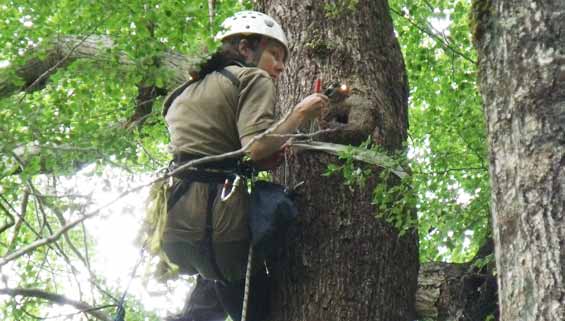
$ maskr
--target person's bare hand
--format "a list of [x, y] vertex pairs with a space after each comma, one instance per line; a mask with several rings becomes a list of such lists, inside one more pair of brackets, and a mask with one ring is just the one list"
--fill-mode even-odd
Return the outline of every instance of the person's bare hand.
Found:
[[305, 98], [297, 105], [296, 110], [302, 114], [305, 121], [311, 120], [317, 118], [319, 118], [328, 107], [328, 97], [324, 95], [319, 93], [315, 93], [310, 95]]

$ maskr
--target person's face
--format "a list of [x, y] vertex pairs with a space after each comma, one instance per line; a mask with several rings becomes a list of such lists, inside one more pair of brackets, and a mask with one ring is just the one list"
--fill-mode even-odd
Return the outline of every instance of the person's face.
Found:
[[264, 70], [270, 75], [272, 79], [276, 80], [279, 76], [284, 70], [285, 64], [285, 56], [286, 52], [283, 46], [277, 42], [269, 39], [263, 38], [260, 43], [261, 53], [256, 66]]
[[243, 40], [240, 42], [239, 49], [240, 53], [246, 58], [246, 62], [255, 64], [259, 68], [265, 70], [273, 79], [277, 79], [284, 69], [285, 65], [286, 52], [284, 46], [274, 40], [267, 38], [262, 38], [259, 43], [256, 49], [251, 49], [247, 40]]

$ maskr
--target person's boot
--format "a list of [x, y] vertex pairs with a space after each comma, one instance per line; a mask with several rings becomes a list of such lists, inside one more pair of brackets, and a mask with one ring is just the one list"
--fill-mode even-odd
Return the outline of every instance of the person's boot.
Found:
[[180, 313], [166, 318], [165, 321], [223, 321], [226, 319], [227, 315], [217, 297], [214, 285], [215, 281], [203, 279], [202, 277], [198, 276], [196, 281], [196, 285], [188, 296], [184, 307]]

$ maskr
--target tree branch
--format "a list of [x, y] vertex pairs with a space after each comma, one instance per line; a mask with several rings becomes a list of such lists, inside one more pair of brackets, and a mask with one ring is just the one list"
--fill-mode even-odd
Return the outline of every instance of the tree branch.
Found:
[[11, 227], [15, 224], [15, 220], [13, 215], [0, 203], [0, 207], [7, 216], [8, 218], [8, 222], [3, 225], [4, 226], [0, 227], [0, 234], [7, 230], [7, 229]]
[[[72, 263], [68, 256], [66, 255], [64, 251], [58, 244], [54, 244], [53, 250], [57, 251], [60, 254], [70, 267], [74, 274], [78, 270]], [[91, 270], [87, 261], [87, 269], [89, 273], [91, 278], [90, 282], [103, 293], [105, 294], [113, 300], [116, 301], [116, 299], [109, 293], [100, 287], [95, 280], [96, 278], [94, 274]], [[23, 222], [30, 230], [33, 233], [39, 238], [42, 236], [25, 220], [25, 211], [21, 214], [16, 211], [17, 217], [18, 215], [20, 226]], [[15, 246], [15, 234], [6, 253], [6, 254], [12, 251]], [[0, 195], [0, 198], [6, 202], [8, 201], [4, 197]], [[25, 205], [22, 203], [22, 212]], [[29, 191], [26, 191], [26, 195], [27, 193], [31, 194]], [[15, 213], [15, 209], [11, 208]], [[12, 204], [6, 203], [10, 206]], [[51, 245], [47, 244], [48, 245], [51, 247]]]
[[[38, 77], [29, 84], [24, 91], [27, 92], [33, 91], [34, 87], [35, 87], [44, 80], [52, 74], [58, 67], [62, 65], [71, 57], [75, 50], [87, 40], [90, 35], [87, 35], [80, 40], [76, 45], [72, 47], [70, 51], [63, 57], [59, 60], [54, 65], [49, 68]], [[25, 97], [25, 94], [19, 99], [19, 103], [21, 103]]]
[[309, 133], [287, 134], [269, 134], [266, 136], [270, 137], [291, 138], [306, 139], [318, 136], [327, 133], [335, 132], [340, 130], [344, 128], [341, 127], [337, 127], [339, 128], [332, 128], [324, 129]]
[[211, 34], [213, 31], [214, 22], [215, 16], [215, 5], [216, 1], [214, 0], [208, 0], [208, 5], [209, 23], [209, 27]]
[[126, 191], [122, 193], [117, 197], [113, 200], [108, 203], [89, 213], [84, 215], [84, 216], [69, 223], [64, 226], [58, 231], [50, 236], [36, 241], [10, 254], [5, 256], [0, 259], [0, 267], [4, 266], [9, 262], [18, 258], [42, 246], [50, 244], [55, 242], [65, 233], [77, 225], [84, 221], [97, 215], [104, 209], [110, 206], [125, 196], [129, 194], [139, 190], [165, 178], [159, 178], [148, 183], [136, 187]]
[[472, 64], [476, 64], [477, 62], [456, 48], [448, 41], [444, 38], [438, 35], [424, 27], [420, 26], [419, 24], [408, 17], [396, 9], [391, 7], [390, 10], [398, 16], [404, 18], [409, 23], [424, 33], [433, 38], [439, 41], [445, 49], [451, 51], [455, 54], [472, 63]]
[[8, 253], [12, 251], [16, 243], [18, 235], [20, 231], [21, 227], [24, 222], [24, 218], [27, 212], [27, 209], [29, 200], [30, 192], [26, 190], [24, 192], [24, 197], [22, 201], [21, 212], [21, 217], [18, 217], [11, 240], [8, 247], [6, 251], [6, 253]]
[[[31, 91], [38, 90], [42, 88], [49, 75], [77, 60], [82, 59], [106, 65], [117, 57], [120, 67], [126, 72], [134, 66], [135, 62], [130, 59], [127, 54], [122, 52], [112, 53], [114, 43], [111, 38], [104, 36], [93, 36], [86, 38], [72, 36], [61, 37], [51, 42], [46, 50], [47, 54], [45, 59], [30, 58], [24, 65], [0, 69], [0, 98], [9, 96], [22, 89], [11, 76], [13, 72], [25, 83], [24, 87]], [[172, 89], [190, 78], [189, 72], [200, 62], [198, 58], [190, 57], [174, 52], [164, 52], [158, 58], [162, 72], [168, 73], [166, 88]]]
[[141, 128], [146, 119], [150, 116], [153, 109], [153, 104], [157, 97], [166, 95], [167, 91], [163, 89], [157, 87], [153, 85], [146, 86], [138, 85], [138, 94], [136, 98], [136, 105], [135, 110], [133, 114], [122, 126], [128, 129], [135, 127]]
[[100, 308], [90, 306], [89, 304], [79, 301], [73, 300], [64, 296], [58, 294], [52, 293], [37, 289], [8, 288], [0, 288], [0, 294], [8, 295], [13, 297], [17, 296], [32, 297], [47, 300], [58, 304], [65, 305], [70, 305], [84, 313], [86, 313], [100, 320], [105, 321], [111, 321], [111, 317], [105, 313], [101, 311], [96, 311]]
[[[55, 215], [62, 227], [67, 224], [66, 220], [62, 212], [57, 208], [48, 203], [44, 201], [45, 197], [40, 193], [40, 191], [35, 188], [31, 181], [28, 181], [29, 188], [35, 193], [35, 197], [38, 202], [43, 206], [50, 208]], [[80, 251], [76, 247], [66, 231], [63, 236], [69, 247], [83, 264], [88, 267], [88, 263]]]

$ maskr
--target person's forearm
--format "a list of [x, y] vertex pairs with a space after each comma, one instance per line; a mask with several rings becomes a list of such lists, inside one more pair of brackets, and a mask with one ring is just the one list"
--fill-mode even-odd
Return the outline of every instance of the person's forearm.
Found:
[[[248, 150], [247, 153], [251, 158], [252, 160], [257, 161], [268, 157], [280, 150], [281, 146], [288, 140], [288, 137], [274, 136], [265, 135], [266, 136], [253, 143]], [[302, 124], [304, 122], [305, 118], [302, 112], [298, 109], [294, 109], [290, 116], [278, 126], [272, 133], [275, 135], [285, 135], [294, 133]], [[247, 143], [251, 138], [247, 139], [244, 139], [243, 144]]]
[[[273, 131], [271, 136], [267, 135], [252, 144], [246, 152], [250, 156], [252, 160], [257, 161], [267, 158], [279, 150], [284, 143], [288, 140], [288, 137], [280, 137], [284, 135], [292, 134], [305, 122], [320, 116], [323, 108], [327, 108], [328, 97], [319, 93], [315, 93], [308, 96], [301, 101], [298, 105], [294, 107], [290, 115], [281, 123], [277, 123], [277, 127]], [[245, 145], [253, 138], [251, 137], [242, 139], [242, 144]]]

